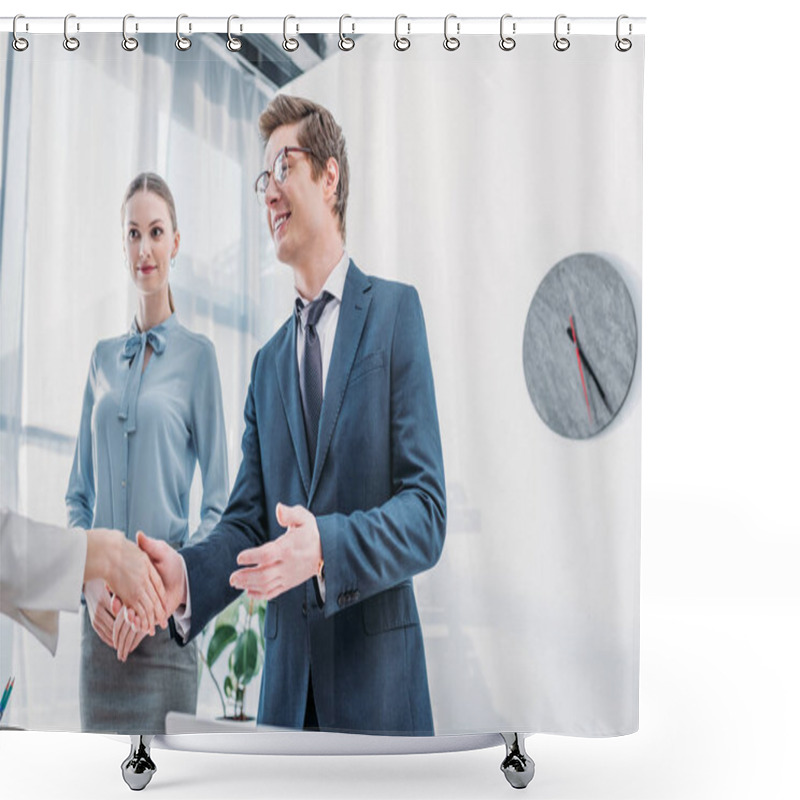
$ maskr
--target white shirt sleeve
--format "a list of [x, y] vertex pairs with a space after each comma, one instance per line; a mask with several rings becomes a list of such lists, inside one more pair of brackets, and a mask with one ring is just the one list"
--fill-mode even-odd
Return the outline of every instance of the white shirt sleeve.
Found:
[[191, 597], [188, 587], [188, 573], [185, 561], [181, 555], [181, 561], [183, 572], [183, 583], [187, 600], [185, 605], [179, 606], [173, 614], [173, 620], [177, 632], [185, 642], [190, 632], [191, 624]]
[[54, 654], [58, 637], [58, 610], [77, 611], [80, 605], [80, 597], [87, 550], [87, 538], [84, 531], [39, 523], [2, 508], [0, 515], [0, 610], [32, 632]]

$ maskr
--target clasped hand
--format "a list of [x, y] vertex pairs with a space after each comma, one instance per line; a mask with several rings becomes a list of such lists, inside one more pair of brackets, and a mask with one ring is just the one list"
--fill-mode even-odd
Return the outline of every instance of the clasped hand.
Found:
[[[146, 537], [140, 532], [137, 536], [137, 544], [127, 541], [122, 533], [97, 529], [89, 532], [89, 553], [103, 554], [103, 560], [87, 561], [84, 593], [92, 625], [103, 642], [117, 651], [118, 658], [123, 662], [147, 635], [154, 635], [156, 623], [163, 628], [167, 627], [167, 620], [173, 609], [167, 610], [172, 599], [171, 586], [165, 586], [158, 557], [138, 546]], [[167, 543], [158, 542], [164, 546], [174, 553]]]

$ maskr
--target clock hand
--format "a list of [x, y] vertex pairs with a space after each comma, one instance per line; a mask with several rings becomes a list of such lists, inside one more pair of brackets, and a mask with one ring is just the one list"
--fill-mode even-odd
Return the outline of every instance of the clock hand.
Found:
[[574, 329], [574, 323], [572, 315], [570, 317], [570, 334], [576, 348], [576, 353], [583, 390], [590, 424], [592, 420], [588, 394], [584, 377], [580, 351]]
[[567, 328], [567, 332], [571, 340], [576, 345], [579, 355], [591, 377], [594, 381], [603, 402], [610, 414], [612, 412], [604, 392], [595, 373], [578, 343], [573, 336], [573, 332], [572, 328]]

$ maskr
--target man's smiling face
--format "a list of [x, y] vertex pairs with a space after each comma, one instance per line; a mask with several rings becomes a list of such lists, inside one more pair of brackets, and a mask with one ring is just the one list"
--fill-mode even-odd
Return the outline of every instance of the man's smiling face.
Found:
[[[313, 242], [331, 216], [331, 207], [325, 196], [323, 175], [318, 179], [314, 179], [310, 154], [291, 150], [285, 156], [288, 161], [288, 172], [284, 181], [280, 184], [272, 174], [265, 192], [268, 225], [274, 241], [278, 260], [291, 266], [300, 265]], [[298, 134], [301, 123], [279, 126], [271, 135], [265, 149], [264, 169], [271, 171], [275, 168], [275, 159], [285, 147], [294, 148], [299, 147]]]

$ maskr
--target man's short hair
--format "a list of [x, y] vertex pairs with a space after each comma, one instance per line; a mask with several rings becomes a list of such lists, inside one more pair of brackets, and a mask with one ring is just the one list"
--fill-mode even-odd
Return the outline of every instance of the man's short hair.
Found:
[[340, 232], [344, 240], [346, 232], [346, 212], [349, 183], [349, 171], [345, 141], [342, 130], [330, 112], [322, 106], [308, 99], [279, 94], [272, 99], [259, 119], [259, 129], [266, 143], [274, 131], [281, 126], [300, 122], [298, 133], [298, 142], [300, 146], [308, 148], [313, 152], [310, 156], [313, 176], [317, 181], [324, 172], [326, 163], [330, 157], [336, 158], [339, 168], [339, 179], [334, 209], [339, 219]]

